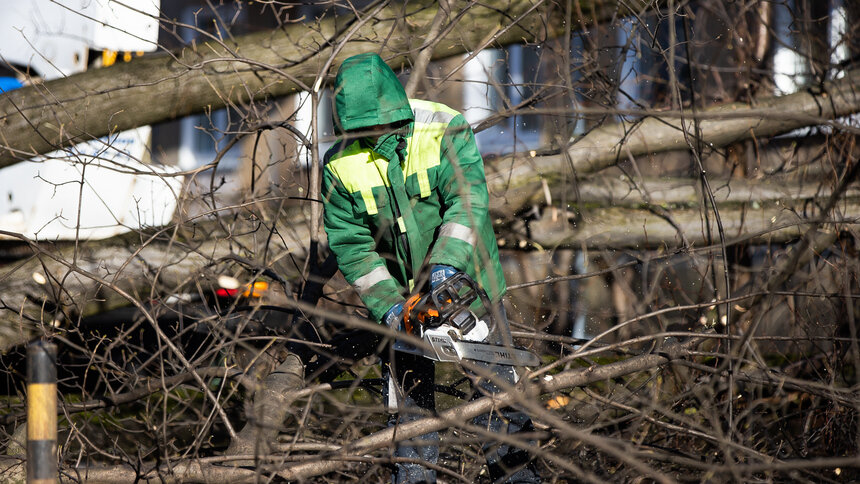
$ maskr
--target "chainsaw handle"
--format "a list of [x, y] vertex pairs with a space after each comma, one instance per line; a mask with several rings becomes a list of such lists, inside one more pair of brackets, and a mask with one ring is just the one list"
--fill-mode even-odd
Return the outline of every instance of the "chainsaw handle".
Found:
[[[446, 279], [431, 292], [431, 297], [434, 304], [438, 307], [443, 321], [449, 315], [451, 311], [455, 311], [461, 307], [469, 308], [477, 299], [480, 299], [485, 311], [489, 315], [493, 328], [496, 323], [491, 302], [485, 290], [470, 276], [464, 272], [458, 272], [458, 273]], [[461, 296], [460, 293], [465, 285], [470, 290]]]
[[410, 296], [404, 304], [403, 319], [405, 329], [407, 333], [420, 337], [426, 329], [431, 329], [447, 322], [452, 322], [466, 334], [476, 325], [467, 321], [471, 319], [476, 321], [477, 317], [469, 308], [476, 300], [480, 299], [486, 313], [489, 317], [490, 327], [495, 327], [496, 323], [491, 302], [486, 292], [477, 283], [474, 279], [464, 272], [459, 272], [439, 283], [430, 293], [417, 293]]

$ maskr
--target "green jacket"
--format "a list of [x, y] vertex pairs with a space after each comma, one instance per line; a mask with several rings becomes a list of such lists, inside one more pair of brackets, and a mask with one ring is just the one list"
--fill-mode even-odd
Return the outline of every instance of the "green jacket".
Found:
[[[505, 283], [488, 208], [488, 197], [483, 164], [470, 127], [461, 114], [443, 104], [409, 99], [393, 71], [375, 54], [362, 54], [345, 59], [336, 77], [334, 123], [344, 138], [326, 153], [323, 174], [324, 222], [330, 246], [347, 281], [353, 285], [375, 319], [381, 320], [386, 311], [412, 291], [417, 278], [427, 276], [420, 270], [432, 264], [445, 264], [467, 273], [480, 283], [495, 302], [505, 293]], [[386, 126], [385, 133], [376, 141], [366, 135], [370, 127]]]

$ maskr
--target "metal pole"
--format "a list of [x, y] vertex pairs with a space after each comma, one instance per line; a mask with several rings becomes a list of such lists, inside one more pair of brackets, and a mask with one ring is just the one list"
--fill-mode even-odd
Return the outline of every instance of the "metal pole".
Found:
[[27, 392], [27, 484], [41, 484], [56, 483], [58, 479], [57, 458], [57, 391], [56, 348], [54, 344], [37, 341], [28, 346]]

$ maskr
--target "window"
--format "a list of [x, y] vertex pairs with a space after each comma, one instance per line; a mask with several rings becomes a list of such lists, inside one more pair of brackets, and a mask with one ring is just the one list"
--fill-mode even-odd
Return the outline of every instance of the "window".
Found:
[[[467, 62], [463, 69], [464, 84], [462, 92], [464, 117], [474, 127], [496, 114], [504, 112], [530, 98], [534, 93], [534, 84], [538, 75], [539, 53], [533, 49], [519, 45], [513, 45], [505, 49], [484, 49]], [[511, 115], [476, 134], [476, 140], [482, 153], [487, 154], [501, 154], [540, 148], [541, 142], [541, 125], [538, 116], [517, 112]]]
[[[178, 166], [184, 170], [194, 169], [214, 161], [219, 150], [223, 149], [233, 137], [235, 132], [241, 125], [241, 117], [238, 112], [226, 108], [185, 117], [180, 121], [178, 157]], [[234, 24], [242, 19], [245, 14], [244, 10], [237, 10], [235, 3], [210, 7], [188, 6], [183, 10], [181, 21], [196, 28], [185, 27], [178, 29], [182, 38], [186, 43], [205, 37], [203, 32], [209, 32], [223, 38], [228, 36], [227, 27], [221, 23], [223, 19], [228, 19]], [[237, 143], [221, 158], [218, 168], [224, 171], [234, 171], [238, 167], [241, 148]]]

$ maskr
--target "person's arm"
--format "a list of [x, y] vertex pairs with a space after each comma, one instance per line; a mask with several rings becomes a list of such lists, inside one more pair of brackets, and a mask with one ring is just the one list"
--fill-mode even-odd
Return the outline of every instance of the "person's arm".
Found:
[[473, 131], [462, 115], [458, 115], [449, 124], [442, 141], [438, 188], [444, 213], [438, 236], [433, 246], [429, 260], [430, 264], [450, 266], [464, 272], [470, 263], [479, 239], [479, 229], [489, 216], [488, 205], [489, 198], [486, 183], [483, 162], [475, 140]]
[[355, 288], [374, 320], [381, 321], [389, 309], [393, 306], [404, 301], [401, 287], [388, 271], [382, 257], [376, 252], [374, 238], [368, 225], [362, 221], [363, 215], [356, 212], [352, 199], [343, 186], [326, 166], [323, 172], [324, 224], [330, 247], [337, 257], [338, 265], [346, 280]]

